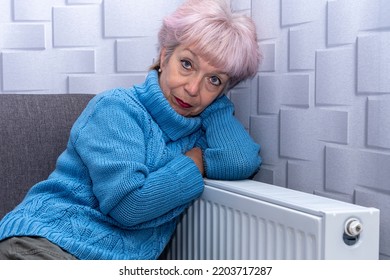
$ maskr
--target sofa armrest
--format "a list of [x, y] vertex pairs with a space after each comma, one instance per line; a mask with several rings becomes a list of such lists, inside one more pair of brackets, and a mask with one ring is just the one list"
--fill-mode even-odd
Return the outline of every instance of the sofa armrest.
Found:
[[20, 202], [29, 188], [34, 184], [46, 178], [54, 169], [56, 160], [60, 153], [65, 149], [71, 126], [89, 101], [95, 95], [89, 94], [53, 94], [49, 95], [17, 94], [0, 94], [0, 219]]

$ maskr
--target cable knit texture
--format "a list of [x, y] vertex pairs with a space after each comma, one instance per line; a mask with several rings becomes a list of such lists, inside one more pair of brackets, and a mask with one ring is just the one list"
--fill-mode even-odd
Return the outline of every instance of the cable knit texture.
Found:
[[225, 97], [218, 99], [196, 118], [186, 118], [174, 112], [159, 88], [157, 71], [151, 71], [143, 84], [129, 89], [114, 89], [95, 96], [72, 127], [67, 147], [57, 160], [56, 168], [48, 179], [33, 186], [21, 204], [4, 217], [0, 224], [0, 239], [16, 236], [39, 236], [44, 237], [80, 259], [156, 259], [165, 247], [174, 231], [177, 219], [186, 207], [202, 193], [204, 180], [194, 162], [183, 153], [197, 146], [203, 149], [207, 177], [233, 180], [246, 178], [256, 171], [260, 166], [259, 147], [250, 137], [233, 115], [233, 104]]

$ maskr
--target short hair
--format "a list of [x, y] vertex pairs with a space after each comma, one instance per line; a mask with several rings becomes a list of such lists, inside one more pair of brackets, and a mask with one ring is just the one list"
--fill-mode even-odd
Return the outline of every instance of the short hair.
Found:
[[[176, 47], [180, 45], [193, 46], [196, 52], [206, 60], [214, 67], [224, 70], [229, 77], [228, 89], [230, 89], [240, 82], [255, 76], [258, 70], [262, 57], [257, 40], [256, 29], [255, 24], [249, 16], [239, 12], [233, 12], [229, 4], [226, 0], [187, 0], [172, 14], [164, 18], [163, 23], [158, 35], [159, 51], [163, 48], [166, 48], [166, 54], [163, 60], [168, 61]], [[151, 69], [158, 69], [161, 63], [159, 57]]]

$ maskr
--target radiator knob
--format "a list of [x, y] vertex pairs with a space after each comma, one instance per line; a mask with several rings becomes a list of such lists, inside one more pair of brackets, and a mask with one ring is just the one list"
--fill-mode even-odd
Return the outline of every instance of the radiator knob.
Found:
[[355, 237], [359, 235], [362, 232], [363, 228], [362, 224], [361, 223], [358, 219], [354, 218], [352, 218], [348, 220], [345, 225], [345, 232], [348, 236]]

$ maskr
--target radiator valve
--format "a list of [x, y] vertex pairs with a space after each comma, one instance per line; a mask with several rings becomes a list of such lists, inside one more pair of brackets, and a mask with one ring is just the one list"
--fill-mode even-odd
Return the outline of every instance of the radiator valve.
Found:
[[352, 237], [356, 237], [362, 232], [363, 228], [362, 223], [356, 218], [352, 218], [348, 220], [347, 219], [345, 226], [345, 234]]

